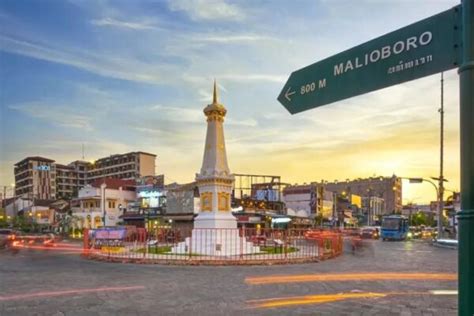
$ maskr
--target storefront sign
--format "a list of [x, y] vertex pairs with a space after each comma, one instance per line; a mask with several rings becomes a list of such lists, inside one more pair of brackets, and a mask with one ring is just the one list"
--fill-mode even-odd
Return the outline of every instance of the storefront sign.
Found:
[[95, 230], [95, 239], [113, 239], [115, 240], [120, 239], [120, 240], [125, 238], [126, 234], [126, 229], [122, 228], [104, 228], [100, 229]]

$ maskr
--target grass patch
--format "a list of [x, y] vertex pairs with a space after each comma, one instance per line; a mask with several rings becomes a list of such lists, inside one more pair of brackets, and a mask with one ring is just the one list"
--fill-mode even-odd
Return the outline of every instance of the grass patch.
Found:
[[[285, 249], [284, 247], [276, 246], [268, 246], [266, 247], [260, 247], [260, 251], [271, 254], [280, 254], [285, 253]], [[298, 249], [294, 247], [289, 247], [287, 248], [286, 249], [286, 253], [292, 253], [298, 251]]]
[[[201, 256], [200, 254], [194, 253], [188, 254], [190, 253], [171, 253], [172, 247], [173, 246], [157, 246], [159, 247], [150, 246], [147, 253], [152, 254], [161, 254], [177, 256]], [[137, 253], [145, 253], [145, 248], [141, 248], [137, 250], [134, 251]]]
[[[153, 254], [165, 254], [171, 252], [172, 247], [170, 246], [159, 246], [157, 247], [149, 247], [148, 249], [148, 253]], [[145, 252], [145, 248], [142, 248], [135, 251], [138, 253], [143, 253]]]

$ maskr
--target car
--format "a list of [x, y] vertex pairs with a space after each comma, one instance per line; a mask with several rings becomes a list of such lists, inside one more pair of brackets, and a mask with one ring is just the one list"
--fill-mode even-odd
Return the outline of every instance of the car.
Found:
[[364, 227], [361, 229], [360, 236], [361, 238], [366, 239], [379, 239], [379, 231], [377, 228], [373, 227]]
[[14, 242], [16, 238], [16, 234], [14, 230], [10, 229], [0, 229], [0, 248], [3, 248], [9, 245]]
[[425, 228], [424, 228], [421, 233], [421, 238], [426, 239], [431, 239], [435, 237], [436, 237], [436, 232], [433, 228], [429, 227]]
[[408, 239], [417, 239], [421, 238], [421, 236], [422, 232], [420, 228], [414, 227], [410, 227], [407, 236]]

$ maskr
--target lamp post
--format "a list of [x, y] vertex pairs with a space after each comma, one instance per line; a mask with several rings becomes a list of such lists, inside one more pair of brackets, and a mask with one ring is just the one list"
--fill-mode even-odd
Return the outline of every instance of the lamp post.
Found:
[[[424, 178], [401, 178], [404, 179], [408, 179], [410, 183], [418, 183], [427, 182], [431, 184], [432, 184], [436, 191], [437, 200], [438, 202], [437, 213], [438, 217], [437, 228], [438, 237], [439, 239], [442, 235], [442, 219], [443, 201], [440, 201], [441, 196], [440, 191], [434, 182], [428, 179]], [[447, 182], [447, 180], [443, 178], [441, 182]], [[432, 179], [436, 180], [440, 180], [437, 178], [432, 178]]]
[[442, 224], [441, 217], [444, 207], [444, 190], [445, 192], [444, 186], [444, 182], [448, 182], [447, 181], [443, 176], [441, 171], [441, 175], [439, 178], [433, 177], [430, 178], [438, 182], [439, 184], [438, 189], [439, 187], [438, 194], [438, 219], [439, 217], [438, 226], [438, 238], [442, 237], [443, 232], [442, 229]]

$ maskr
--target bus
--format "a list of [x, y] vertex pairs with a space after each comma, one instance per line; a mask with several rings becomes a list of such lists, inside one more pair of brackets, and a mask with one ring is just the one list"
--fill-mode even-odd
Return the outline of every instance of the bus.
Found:
[[399, 215], [389, 215], [382, 218], [381, 235], [382, 241], [389, 240], [406, 240], [409, 229], [409, 225], [408, 220], [405, 216]]

